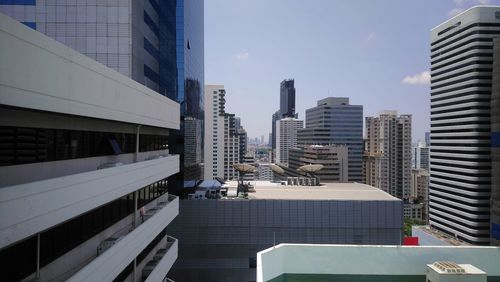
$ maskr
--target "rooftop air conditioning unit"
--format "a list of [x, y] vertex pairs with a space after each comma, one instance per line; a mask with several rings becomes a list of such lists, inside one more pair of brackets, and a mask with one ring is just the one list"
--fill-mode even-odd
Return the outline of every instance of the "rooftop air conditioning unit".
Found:
[[450, 282], [454, 281], [469, 282], [487, 282], [487, 274], [483, 271], [472, 265], [468, 264], [457, 264], [454, 262], [439, 261], [432, 264], [427, 264], [427, 270], [426, 281], [431, 282]]

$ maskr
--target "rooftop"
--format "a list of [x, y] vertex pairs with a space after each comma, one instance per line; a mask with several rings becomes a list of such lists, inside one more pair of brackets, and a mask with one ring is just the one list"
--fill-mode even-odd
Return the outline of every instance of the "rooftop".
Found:
[[[325, 183], [320, 186], [293, 186], [281, 185], [278, 183], [274, 183], [267, 181], [256, 181], [250, 183], [253, 185], [256, 192], [247, 194], [249, 199], [261, 199], [284, 200], [357, 200], [364, 201], [369, 200], [398, 201], [400, 200], [379, 189], [365, 184], [357, 183]], [[237, 185], [236, 181], [231, 181], [226, 183], [229, 189], [236, 189]]]

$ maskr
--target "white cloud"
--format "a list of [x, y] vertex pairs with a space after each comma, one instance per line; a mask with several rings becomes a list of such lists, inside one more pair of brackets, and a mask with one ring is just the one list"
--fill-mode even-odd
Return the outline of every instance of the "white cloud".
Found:
[[461, 8], [455, 8], [453, 9], [448, 12], [448, 16], [451, 17], [453, 17], [463, 12], [465, 10]]
[[419, 73], [412, 76], [407, 76], [403, 78], [402, 83], [406, 84], [415, 85], [429, 85], [430, 83], [430, 73], [429, 71], [426, 71]]
[[487, 5], [491, 3], [491, 0], [454, 0], [455, 6], [457, 6], [448, 12], [448, 16], [452, 17], [457, 15], [466, 10], [466, 9], [476, 5]]
[[250, 56], [249, 52], [245, 51], [243, 51], [236, 55], [237, 60], [242, 61], [248, 60]]
[[377, 37], [377, 33], [373, 32], [369, 34], [365, 37], [365, 41], [369, 42], [375, 40]]

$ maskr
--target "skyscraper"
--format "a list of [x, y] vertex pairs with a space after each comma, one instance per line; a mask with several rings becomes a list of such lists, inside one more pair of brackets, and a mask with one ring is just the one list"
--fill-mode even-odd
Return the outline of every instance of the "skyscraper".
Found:
[[356, 181], [361, 182], [362, 178], [363, 135], [363, 105], [353, 105], [349, 104], [349, 98], [339, 97], [328, 97], [317, 102], [317, 106], [306, 110], [306, 115], [305, 128], [298, 131], [298, 142], [299, 146], [314, 145], [345, 145], [348, 149], [348, 164], [349, 168], [348, 177], [348, 181]]
[[[490, 196], [493, 206], [498, 207], [498, 192], [492, 194], [492, 179], [491, 144], [495, 148], [495, 133], [491, 134], [491, 128], [496, 126], [495, 121], [491, 119], [491, 112], [495, 112], [498, 107], [496, 98], [497, 92], [492, 92], [492, 76], [497, 76], [492, 67], [498, 57], [493, 55], [497, 42], [493, 38], [500, 36], [500, 7], [486, 6], [476, 6], [433, 28], [430, 35], [431, 67], [431, 127], [430, 221], [431, 226], [458, 238], [473, 244], [488, 244], [490, 240]], [[492, 216], [492, 231], [498, 222], [499, 217]]]
[[492, 153], [491, 151], [492, 159], [492, 184], [491, 207], [491, 245], [500, 246], [500, 38], [494, 38], [493, 73], [491, 111], [491, 141]]
[[169, 194], [166, 179], [179, 171], [179, 156], [169, 151], [168, 135], [180, 127], [180, 108], [179, 104], [58, 42], [15, 21], [0, 13], [0, 182], [0, 262], [3, 281], [35, 280], [40, 281], [131, 281], [133, 276], [151, 280], [165, 277], [177, 256], [177, 240], [167, 235], [167, 225], [178, 215], [179, 202], [177, 197]]
[[[202, 0], [185, 1], [181, 0], [160, 1], [156, 0], [144, 1], [0, 1], [0, 11], [36, 30], [41, 32], [152, 89], [180, 103], [181, 107], [181, 129], [170, 133], [169, 149], [181, 155], [181, 171], [176, 180], [201, 178], [201, 148], [203, 121], [204, 54], [204, 5]], [[196, 140], [196, 144], [186, 144], [192, 140]], [[185, 140], [184, 133], [188, 136]]]
[[296, 93], [294, 85], [294, 80], [292, 79], [286, 79], [281, 82], [280, 87], [280, 111], [281, 117], [295, 117], [295, 97]]
[[241, 162], [240, 157], [240, 151], [245, 149], [246, 144], [240, 147], [240, 140], [243, 134], [246, 143], [246, 133], [237, 131], [236, 125], [241, 122], [234, 114], [230, 114], [225, 111], [226, 92], [223, 85], [205, 85], [205, 137], [204, 168], [204, 179], [213, 179], [217, 177], [224, 179], [237, 179], [237, 173], [231, 165]]
[[276, 162], [281, 164], [288, 165], [289, 149], [293, 148], [297, 146], [297, 131], [303, 127], [303, 121], [291, 117], [287, 117], [280, 120], [276, 121]]
[[387, 192], [396, 197], [402, 199], [409, 199], [410, 194], [411, 176], [411, 115], [401, 115], [398, 117], [396, 111], [384, 111], [377, 117], [366, 117], [365, 123], [366, 129], [366, 135], [363, 172], [363, 181], [365, 184], [372, 185]]

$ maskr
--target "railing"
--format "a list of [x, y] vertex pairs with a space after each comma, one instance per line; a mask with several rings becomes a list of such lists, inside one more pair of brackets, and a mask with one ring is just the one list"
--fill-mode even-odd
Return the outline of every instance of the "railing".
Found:
[[142, 281], [160, 281], [162, 277], [165, 277], [168, 272], [173, 264], [173, 263], [177, 257], [177, 245], [178, 247], [177, 239], [167, 236], [164, 248], [159, 249], [151, 260], [145, 266], [142, 271]]
[[[177, 196], [169, 195], [167, 201], [159, 202], [156, 207], [150, 209], [146, 212], [149, 216], [145, 216], [143, 221], [134, 228], [129, 230], [124, 230], [120, 240], [117, 241], [106, 249], [97, 257], [67, 281], [112, 281], [131, 262], [146, 248], [149, 243], [153, 241], [178, 214], [179, 202]], [[177, 254], [177, 245], [175, 241], [175, 254]], [[177, 255], [175, 255], [174, 262]]]

